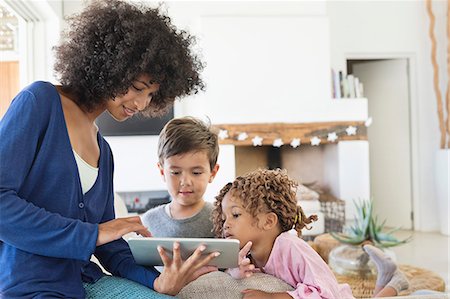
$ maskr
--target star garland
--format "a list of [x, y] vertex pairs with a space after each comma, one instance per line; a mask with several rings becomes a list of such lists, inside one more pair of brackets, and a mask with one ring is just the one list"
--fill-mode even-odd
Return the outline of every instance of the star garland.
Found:
[[[353, 136], [357, 135], [358, 131], [358, 127], [350, 125], [349, 126], [335, 129], [333, 131], [325, 130], [319, 130], [312, 132], [310, 137], [309, 142], [311, 146], [318, 146], [325, 140], [331, 143], [337, 143], [340, 137], [345, 136]], [[274, 138], [271, 146], [279, 148], [286, 144], [285, 143], [289, 144], [293, 148], [299, 148], [302, 143], [300, 138], [293, 138], [290, 140], [284, 140], [281, 138]], [[262, 146], [264, 138], [256, 134], [251, 140], [254, 147]], [[219, 140], [224, 140], [230, 138], [228, 130], [220, 129], [218, 134]], [[235, 140], [241, 141], [245, 141], [250, 137], [247, 132], [239, 132], [235, 138]], [[369, 127], [373, 121], [372, 117], [369, 117], [364, 123], [364, 127]]]

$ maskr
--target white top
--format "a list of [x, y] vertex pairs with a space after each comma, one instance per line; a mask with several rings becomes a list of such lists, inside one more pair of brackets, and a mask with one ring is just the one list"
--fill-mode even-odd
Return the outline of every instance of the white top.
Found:
[[85, 161], [73, 150], [74, 155], [77, 165], [80, 178], [81, 185], [83, 194], [86, 194], [92, 187], [94, 185], [98, 175], [98, 168], [96, 168], [92, 166]]

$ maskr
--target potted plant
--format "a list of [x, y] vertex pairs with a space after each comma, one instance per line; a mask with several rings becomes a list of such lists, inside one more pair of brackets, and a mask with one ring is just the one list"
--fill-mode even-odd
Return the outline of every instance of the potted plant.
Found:
[[[329, 259], [329, 263], [333, 270], [337, 273], [345, 275], [351, 275], [366, 276], [375, 274], [375, 266], [369, 261], [369, 257], [362, 248], [362, 246], [369, 243], [382, 249], [399, 245], [410, 241], [411, 237], [401, 240], [398, 239], [392, 234], [400, 228], [395, 228], [385, 232], [384, 228], [386, 220], [379, 224], [378, 217], [373, 215], [373, 201], [362, 200], [358, 202], [354, 201], [355, 206], [357, 213], [354, 224], [345, 228], [344, 233], [330, 232], [331, 236], [343, 244], [335, 248], [330, 252]], [[392, 252], [387, 252], [388, 255], [394, 256]]]

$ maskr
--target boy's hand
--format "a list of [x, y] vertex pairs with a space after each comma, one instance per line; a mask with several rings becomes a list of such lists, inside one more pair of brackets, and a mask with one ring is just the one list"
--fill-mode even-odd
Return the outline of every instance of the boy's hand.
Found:
[[233, 278], [238, 279], [249, 277], [253, 275], [253, 271], [255, 267], [247, 256], [249, 252], [252, 245], [252, 244], [251, 240], [240, 250], [239, 255], [239, 268], [228, 269], [227, 271]]
[[98, 225], [98, 234], [97, 238], [96, 247], [113, 241], [119, 239], [124, 235], [131, 232], [135, 232], [145, 237], [151, 237], [151, 234], [144, 225], [143, 225], [139, 216], [132, 216], [134, 217], [119, 218], [111, 220], [107, 222], [102, 223]]
[[154, 290], [160, 293], [171, 295], [176, 295], [186, 285], [200, 276], [207, 273], [218, 270], [217, 267], [211, 266], [207, 266], [209, 262], [220, 254], [219, 252], [214, 252], [209, 254], [205, 257], [202, 256], [202, 252], [207, 248], [203, 245], [199, 246], [189, 258], [185, 261], [182, 260], [180, 252], [180, 246], [178, 242], [174, 242], [173, 249], [173, 259], [170, 259], [162, 247], [158, 246], [158, 250], [164, 265], [164, 269], [160, 276], [154, 281]]

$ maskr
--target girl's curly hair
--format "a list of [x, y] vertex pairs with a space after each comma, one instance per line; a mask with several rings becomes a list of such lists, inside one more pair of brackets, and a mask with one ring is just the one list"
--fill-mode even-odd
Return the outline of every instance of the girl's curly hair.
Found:
[[55, 70], [63, 87], [64, 91], [74, 94], [76, 103], [89, 112], [107, 101], [125, 93], [139, 75], [144, 74], [150, 75], [153, 81], [160, 83], [160, 88], [157, 94], [153, 96], [151, 103], [142, 113], [147, 116], [156, 116], [165, 113], [177, 97], [193, 94], [204, 89], [204, 84], [198, 74], [204, 67], [202, 63], [192, 50], [195, 39], [185, 31], [179, 30], [171, 23], [171, 19], [161, 12], [161, 8], [151, 8], [143, 7], [116, 0], [100, 0], [93, 3], [80, 14], [70, 19], [70, 31], [65, 33], [65, 42], [56, 48], [56, 57]]
[[286, 171], [278, 169], [276, 170], [258, 169], [243, 176], [237, 177], [234, 181], [224, 186], [216, 198], [212, 215], [214, 231], [217, 237], [222, 237], [224, 220], [222, 208], [221, 204], [225, 195], [230, 192], [233, 198], [238, 198], [245, 209], [249, 213], [256, 219], [257, 215], [261, 213], [273, 212], [277, 215], [281, 232], [289, 231], [290, 229], [294, 228], [299, 236], [301, 235], [301, 230], [306, 227], [308, 229], [307, 225], [317, 220], [317, 215], [312, 215], [307, 218], [301, 207], [297, 204], [296, 193], [297, 183], [289, 178]]

